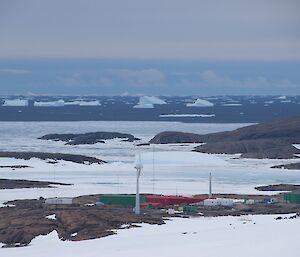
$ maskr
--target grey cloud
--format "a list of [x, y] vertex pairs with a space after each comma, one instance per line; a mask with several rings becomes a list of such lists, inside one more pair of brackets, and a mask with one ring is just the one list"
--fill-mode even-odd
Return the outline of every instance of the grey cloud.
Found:
[[240, 80], [231, 78], [227, 76], [222, 76], [217, 74], [211, 70], [206, 70], [200, 73], [200, 77], [199, 84], [203, 86], [216, 87], [223, 87], [224, 89], [228, 88], [246, 88], [250, 90], [253, 89], [269, 89], [270, 91], [275, 88], [297, 88], [298, 85], [286, 78], [281, 79], [277, 80], [271, 80], [266, 78], [262, 76], [258, 76], [253, 78], [249, 78]]
[[165, 85], [165, 75], [160, 71], [156, 69], [148, 69], [136, 70], [124, 69], [121, 69], [117, 70], [112, 70], [108, 72], [110, 74], [122, 80], [122, 82], [127, 84], [128, 85], [138, 87], [157, 86], [161, 86]]

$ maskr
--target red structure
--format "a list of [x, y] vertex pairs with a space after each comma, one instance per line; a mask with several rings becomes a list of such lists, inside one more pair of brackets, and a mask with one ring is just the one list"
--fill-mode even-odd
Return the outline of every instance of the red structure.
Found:
[[143, 205], [142, 207], [149, 205], [158, 206], [167, 206], [176, 205], [187, 204], [196, 203], [204, 200], [208, 198], [204, 196], [200, 197], [194, 197], [174, 196], [163, 196], [153, 195], [149, 195], [147, 196], [146, 197], [146, 202], [141, 205]]

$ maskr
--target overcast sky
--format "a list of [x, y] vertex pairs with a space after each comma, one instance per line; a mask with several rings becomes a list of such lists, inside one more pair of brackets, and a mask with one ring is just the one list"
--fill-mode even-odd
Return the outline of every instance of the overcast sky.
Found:
[[[172, 94], [195, 93], [218, 94], [241, 93], [252, 93], [256, 94], [275, 93], [300, 94], [300, 77], [299, 73], [300, 55], [300, 0], [218, 0], [143, 0], [22, 0], [0, 0], [0, 86], [2, 94], [34, 92], [39, 93], [67, 93], [119, 94], [123, 92], [155, 94], [172, 92]], [[77, 65], [70, 63], [71, 58]]]

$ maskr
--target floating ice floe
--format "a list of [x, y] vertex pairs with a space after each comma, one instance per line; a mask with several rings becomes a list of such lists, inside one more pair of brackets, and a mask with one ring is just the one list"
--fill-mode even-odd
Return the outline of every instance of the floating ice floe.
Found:
[[187, 103], [186, 106], [189, 107], [212, 107], [215, 105], [211, 102], [203, 99], [198, 98], [194, 103]]
[[226, 103], [222, 104], [222, 106], [242, 106], [242, 104], [238, 103]]
[[285, 96], [280, 96], [275, 99], [283, 100], [286, 100], [288, 98]]
[[141, 98], [140, 96], [139, 102], [132, 108], [154, 108], [154, 105], [159, 105], [166, 104], [166, 102], [165, 101], [158, 98], [159, 97], [151, 96], [152, 97], [146, 96], [142, 96]]
[[15, 99], [11, 100], [5, 100], [3, 106], [15, 106], [17, 107], [28, 106], [28, 100], [18, 99]]
[[62, 100], [54, 101], [48, 101], [44, 102], [40, 101], [35, 101], [34, 104], [35, 107], [63, 107], [65, 104], [64, 100], [60, 99]]
[[279, 102], [283, 103], [291, 103], [293, 101], [289, 100], [283, 100]]
[[90, 101], [84, 101], [76, 100], [78, 101], [67, 102], [63, 103], [67, 106], [100, 106], [101, 104], [98, 100]]
[[215, 114], [162, 114], [158, 116], [161, 117], [200, 117], [204, 118], [215, 117]]

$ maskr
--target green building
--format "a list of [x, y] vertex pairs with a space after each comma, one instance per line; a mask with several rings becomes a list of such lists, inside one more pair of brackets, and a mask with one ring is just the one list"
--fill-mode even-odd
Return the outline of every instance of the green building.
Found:
[[[119, 205], [135, 207], [135, 200], [136, 196], [134, 195], [129, 195], [111, 194], [105, 194], [100, 196], [100, 202], [104, 203], [105, 204], [114, 204]], [[140, 197], [140, 203], [142, 203], [146, 202], [146, 197], [142, 195]]]
[[290, 193], [286, 194], [284, 194], [284, 201], [288, 203], [299, 204], [300, 204], [300, 194]]

